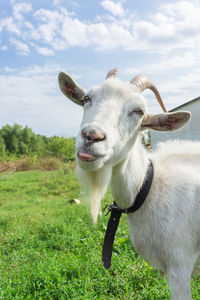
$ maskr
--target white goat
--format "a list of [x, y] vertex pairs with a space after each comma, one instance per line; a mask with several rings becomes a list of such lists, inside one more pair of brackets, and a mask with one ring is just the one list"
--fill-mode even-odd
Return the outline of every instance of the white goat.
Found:
[[182, 127], [190, 120], [190, 113], [186, 112], [165, 113], [155, 115], [147, 113], [146, 102], [144, 98], [140, 93], [147, 88], [151, 88], [165, 112], [164, 106], [155, 85], [144, 76], [137, 76], [129, 83], [124, 83], [116, 78], [117, 70], [115, 69], [109, 72], [103, 84], [92, 89], [87, 92], [73, 81], [70, 76], [62, 72], [59, 76], [59, 82], [62, 92], [75, 103], [84, 106], [84, 112], [80, 131], [77, 138], [76, 151], [78, 170], [81, 179], [88, 185], [90, 190], [91, 212], [94, 222], [97, 221], [101, 199], [110, 182], [113, 197], [120, 208], [125, 209], [132, 206], [144, 180], [150, 159], [154, 169], [154, 175], [152, 185], [145, 201], [141, 208], [135, 212], [127, 215], [130, 236], [135, 248], [143, 258], [162, 273], [166, 273], [171, 290], [171, 300], [186, 300], [191, 299], [190, 283], [193, 270], [200, 257], [200, 143], [185, 141], [173, 141], [161, 144], [155, 153], [147, 153], [138, 136], [140, 130], [147, 128], [162, 131], [173, 131]]

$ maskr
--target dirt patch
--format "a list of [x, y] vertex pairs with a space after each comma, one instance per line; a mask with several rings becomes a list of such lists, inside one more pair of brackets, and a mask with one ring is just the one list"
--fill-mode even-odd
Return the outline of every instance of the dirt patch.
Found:
[[63, 167], [64, 163], [60, 160], [54, 157], [37, 158], [35, 157], [25, 157], [27, 158], [20, 159], [16, 161], [6, 161], [0, 162], [0, 172], [16, 172], [20, 171], [37, 170], [57, 170]]

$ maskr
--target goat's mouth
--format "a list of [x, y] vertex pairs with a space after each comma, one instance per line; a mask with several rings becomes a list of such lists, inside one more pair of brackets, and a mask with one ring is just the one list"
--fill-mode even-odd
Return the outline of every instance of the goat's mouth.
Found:
[[86, 152], [79, 151], [77, 152], [77, 156], [81, 161], [90, 162], [91, 162], [97, 159], [99, 157], [97, 156], [96, 156], [90, 153]]
[[105, 154], [96, 152], [92, 152], [83, 150], [79, 150], [76, 152], [77, 162], [79, 166], [79, 167], [88, 171], [94, 171], [100, 169], [105, 163], [107, 159], [106, 158]]

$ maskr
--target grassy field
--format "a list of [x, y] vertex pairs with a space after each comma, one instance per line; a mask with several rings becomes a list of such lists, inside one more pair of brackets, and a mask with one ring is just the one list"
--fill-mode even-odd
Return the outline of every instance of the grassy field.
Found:
[[[160, 279], [157, 271], [150, 266], [140, 258], [131, 246], [125, 216], [122, 217], [115, 242], [111, 269], [107, 271], [103, 267], [101, 261], [101, 249], [108, 217], [100, 217], [98, 225], [93, 225], [86, 207], [82, 205], [69, 204], [68, 199], [73, 198], [79, 198], [79, 190], [78, 183], [74, 175], [74, 168], [71, 163], [59, 170], [49, 171], [31, 171], [0, 174], [0, 261], [0, 299], [114, 299], [169, 299], [169, 291], [166, 279]], [[193, 299], [200, 299], [200, 276], [197, 276], [192, 282]], [[112, 202], [111, 194], [107, 193], [103, 204]]]

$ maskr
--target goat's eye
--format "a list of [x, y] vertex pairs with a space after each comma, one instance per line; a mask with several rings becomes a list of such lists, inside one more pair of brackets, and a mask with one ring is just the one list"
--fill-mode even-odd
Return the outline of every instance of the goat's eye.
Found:
[[140, 117], [142, 117], [144, 114], [145, 113], [141, 110], [135, 110], [131, 112], [127, 115], [131, 117], [132, 116], [135, 114], [139, 116]]
[[87, 95], [83, 97], [83, 104], [86, 104], [87, 102], [91, 102], [91, 100], [89, 96]]

